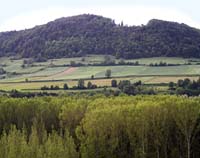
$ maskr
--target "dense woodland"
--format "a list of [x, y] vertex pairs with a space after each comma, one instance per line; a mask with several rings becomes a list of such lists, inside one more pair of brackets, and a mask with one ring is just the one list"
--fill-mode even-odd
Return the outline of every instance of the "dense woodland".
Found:
[[174, 22], [170, 22], [152, 19], [147, 25], [139, 26], [124, 26], [123, 23], [117, 25], [112, 19], [106, 18], [100, 16], [84, 14], [84, 15], [62, 18], [41, 26], [37, 26], [32, 29], [18, 31], [4, 32], [0, 33], [0, 56], [34, 57], [38, 61], [43, 61], [48, 58], [74, 57], [81, 56], [88, 54], [107, 54], [116, 56], [118, 58], [133, 58], [162, 56], [177, 57], [200, 57], [200, 32], [198, 29], [192, 28], [184, 24], [179, 24]]
[[86, 96], [62, 97], [44, 97], [28, 99], [27, 98], [19, 99], [0, 97], [0, 158], [85, 158], [200, 158], [200, 98], [196, 97], [170, 96], [134, 96], [105, 97], [100, 95], [91, 97]]

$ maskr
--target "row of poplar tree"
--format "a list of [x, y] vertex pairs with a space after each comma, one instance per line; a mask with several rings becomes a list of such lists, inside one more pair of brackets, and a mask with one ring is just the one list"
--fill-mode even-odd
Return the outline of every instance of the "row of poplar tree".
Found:
[[200, 97], [168, 96], [164, 96], [160, 95], [156, 96], [130, 96], [108, 97], [100, 95], [94, 97], [84, 96], [62, 97], [47, 97], [33, 98], [29, 99], [25, 98], [18, 99], [3, 97], [0, 98], [0, 158], [200, 158]]

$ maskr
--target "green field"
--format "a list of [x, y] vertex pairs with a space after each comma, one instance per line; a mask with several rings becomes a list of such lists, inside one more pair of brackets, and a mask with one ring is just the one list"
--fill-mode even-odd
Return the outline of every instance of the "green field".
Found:
[[75, 68], [73, 72], [66, 74], [62, 72], [69, 70], [71, 68], [65, 67], [45, 68], [40, 71], [34, 72], [29, 74], [17, 75], [13, 77], [4, 79], [0, 81], [6, 82], [7, 81], [24, 81], [26, 78], [31, 81], [54, 80], [74, 79], [78, 79], [83, 78], [83, 79], [90, 78], [92, 74], [96, 78], [101, 78], [105, 77], [105, 72], [107, 69], [111, 69], [112, 73], [112, 77], [125, 77], [138, 76], [136, 77], [143, 76], [188, 76], [186, 75], [196, 76], [200, 74], [200, 65], [185, 65], [181, 66], [160, 67], [139, 66], [91, 66], [79, 67]]
[[[134, 66], [129, 66], [125, 65], [121, 66], [87, 66], [75, 67], [63, 66], [70, 64], [71, 61], [79, 62], [85, 64], [89, 64], [100, 63], [104, 60], [104, 56], [94, 56], [90, 56], [82, 58], [68, 58], [48, 60], [47, 62], [38, 63], [34, 63], [30, 66], [23, 68], [22, 65], [24, 59], [17, 60], [13, 60], [9, 58], [0, 58], [1, 66], [7, 73], [6, 75], [1, 75], [0, 84], [0, 89], [4, 90], [19, 89], [17, 90], [30, 89], [38, 89], [45, 85], [57, 85], [61, 87], [67, 82], [71, 86], [77, 85], [75, 84], [78, 82], [73, 80], [84, 79], [89, 80], [93, 74], [94, 76], [95, 80], [91, 80], [96, 84], [102, 86], [110, 86], [111, 79], [105, 79], [105, 70], [110, 69], [112, 73], [112, 78], [116, 78], [118, 80], [122, 80], [127, 79], [133, 82], [140, 80], [145, 83], [167, 83], [171, 81], [175, 82], [179, 79], [182, 79], [188, 77], [195, 80], [199, 77], [200, 73], [200, 65], [198, 65], [199, 59], [168, 58], [163, 57], [157, 58], [150, 58], [130, 60], [125, 60], [128, 62], [132, 62], [139, 61], [139, 63], [144, 65]], [[177, 66], [161, 66], [153, 67], [147, 66], [151, 63], [158, 63], [162, 61], [171, 64], [184, 64]], [[112, 58], [117, 62], [120, 60], [113, 57]], [[190, 62], [192, 65], [183, 65]], [[30, 82], [25, 82], [25, 80], [32, 81]]]

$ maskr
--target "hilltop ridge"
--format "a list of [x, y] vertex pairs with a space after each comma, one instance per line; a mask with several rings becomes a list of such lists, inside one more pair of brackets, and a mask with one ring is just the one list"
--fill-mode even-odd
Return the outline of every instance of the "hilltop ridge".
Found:
[[42, 58], [53, 58], [72, 57], [83, 56], [87, 54], [106, 54], [113, 55], [119, 58], [130, 58], [153, 57], [165, 56], [170, 57], [193, 57], [200, 58], [200, 31], [185, 24], [154, 19], [150, 20], [147, 25], [137, 26], [128, 26], [121, 24], [116, 24], [114, 20], [100, 16], [88, 14], [83, 14], [76, 16], [61, 18], [43, 25], [37, 26], [31, 29], [16, 31], [4, 32], [0, 33], [0, 56], [12, 56]]

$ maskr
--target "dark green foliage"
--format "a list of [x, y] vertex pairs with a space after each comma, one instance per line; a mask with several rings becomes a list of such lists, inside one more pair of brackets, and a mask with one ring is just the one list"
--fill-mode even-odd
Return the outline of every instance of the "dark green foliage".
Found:
[[[10, 97], [17, 98], [25, 98], [23, 97], [30, 98], [36, 97], [49, 96], [58, 96], [58, 94], [56, 93], [39, 92], [21, 92], [16, 90], [12, 90], [9, 94]], [[45, 86], [40, 89], [42, 90], [51, 90], [47, 87]], [[5, 94], [5, 91], [1, 91], [4, 92]]]
[[88, 89], [92, 89], [92, 83], [90, 82], [88, 82], [87, 87]]
[[70, 66], [76, 66], [76, 62], [74, 61], [70, 61]]
[[175, 86], [175, 83], [174, 82], [170, 82], [169, 84], [169, 88], [170, 90], [174, 90]]
[[0, 75], [5, 74], [7, 72], [2, 68], [0, 68]]
[[135, 86], [132, 84], [131, 83], [129, 80], [122, 80], [124, 81], [120, 81], [118, 85], [118, 88], [124, 93], [130, 95], [135, 95], [136, 93], [136, 86]]
[[124, 59], [120, 59], [119, 63], [117, 64], [121, 65], [125, 65], [126, 63]]
[[155, 64], [152, 63], [148, 66], [156, 66], [154, 67], [159, 66], [170, 66], [165, 62], [160, 61], [162, 62], [158, 63], [153, 63]]
[[199, 79], [196, 81], [191, 81], [191, 80], [187, 78], [183, 80], [178, 80], [175, 88], [175, 83], [171, 82], [169, 84], [169, 89], [171, 90], [175, 90], [176, 94], [182, 95], [185, 94], [189, 96], [199, 96], [200, 94], [200, 79]]
[[46, 61], [47, 58], [52, 58], [71, 57], [84, 56], [87, 54], [103, 54], [116, 56], [118, 58], [123, 58], [127, 59], [131, 58], [150, 57], [160, 56], [179, 57], [200, 57], [200, 32], [198, 29], [192, 28], [184, 24], [180, 24], [172, 22], [157, 20], [151, 20], [147, 25], [141, 26], [131, 26], [117, 25], [113, 20], [99, 16], [85, 14], [82, 15], [58, 19], [45, 25], [34, 27], [36, 28], [20, 31], [13, 31], [0, 33], [0, 56], [11, 56], [32, 57], [36, 59], [36, 61]]
[[145, 87], [142, 83], [141, 81], [138, 81], [134, 83], [132, 83], [128, 80], [123, 80], [119, 82], [118, 87], [121, 91], [122, 92], [128, 95], [136, 95], [145, 94], [152, 95], [156, 94], [156, 93], [153, 88], [149, 87]]
[[33, 62], [33, 59], [26, 59], [23, 61], [23, 65], [29, 65], [33, 64], [34, 60]]
[[183, 80], [178, 80], [177, 85], [179, 87], [183, 87]]
[[112, 80], [111, 83], [111, 87], [117, 87], [117, 80]]
[[111, 58], [111, 56], [106, 55], [104, 58], [104, 60], [102, 64], [103, 65], [115, 65], [115, 60]]
[[128, 62], [123, 59], [119, 59], [121, 60], [116, 64], [116, 63], [113, 65], [135, 65], [133, 66], [146, 65], [144, 64], [140, 64], [139, 61], [132, 62]]
[[133, 84], [136, 86], [141, 86], [142, 85], [142, 81], [140, 80], [136, 82]]
[[59, 90], [60, 89], [59, 86], [55, 85], [57, 86], [51, 85], [50, 87], [46, 86], [41, 87], [41, 90]]
[[[85, 66], [85, 64], [79, 63], [78, 61], [78, 63], [74, 61], [70, 61], [70, 65], [68, 65], [74, 67]], [[66, 65], [65, 64], [65, 66], [66, 66]]]
[[51, 85], [50, 88], [50, 90], [59, 90], [60, 89], [59, 86], [55, 85], [57, 86]]
[[87, 89], [93, 89], [97, 88], [97, 85], [93, 84], [91, 84], [93, 83], [89, 81], [87, 85]]
[[123, 80], [119, 82], [118, 87], [119, 89], [123, 89], [125, 85], [126, 86], [130, 86], [131, 84], [132, 83], [128, 80]]
[[[154, 67], [161, 66], [159, 67], [168, 66], [179, 66], [181, 64], [169, 64], [165, 62], [160, 61], [162, 62], [158, 63], [150, 63], [149, 66]], [[190, 65], [188, 63], [186, 64], [182, 64], [185, 65]]]
[[[63, 87], [64, 90], [76, 90], [91, 89], [96, 89], [97, 87], [97, 85], [93, 84], [91, 84], [93, 83], [89, 81], [87, 84], [87, 86], [85, 86], [85, 81], [83, 79], [79, 79], [81, 80], [78, 80], [77, 86], [69, 87], [67, 83], [64, 84]], [[56, 85], [57, 86], [52, 85], [49, 87], [45, 85], [46, 86], [41, 87], [41, 90], [61, 90], [61, 89], [60, 87]], [[21, 92], [16, 92], [19, 93]]]
[[77, 88], [80, 89], [85, 89], [85, 81], [83, 79], [79, 79], [81, 80], [78, 80]]
[[68, 85], [66, 84], [64, 84], [63, 89], [65, 90], [69, 89]]
[[51, 89], [47, 86], [43, 86], [42, 88], [41, 86], [41, 90], [47, 90]]

